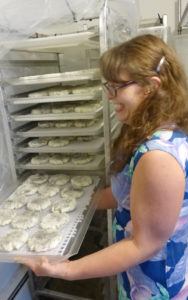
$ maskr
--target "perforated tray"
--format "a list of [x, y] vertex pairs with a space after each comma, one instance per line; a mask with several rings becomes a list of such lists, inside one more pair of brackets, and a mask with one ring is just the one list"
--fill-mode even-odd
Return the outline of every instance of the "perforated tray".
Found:
[[78, 136], [93, 135], [97, 135], [103, 132], [103, 126], [104, 124], [102, 120], [98, 123], [90, 127], [84, 128], [69, 127], [61, 128], [44, 128], [44, 129], [37, 126], [31, 128], [28, 125], [24, 126], [14, 133], [18, 136], [25, 137], [31, 137], [50, 136]]
[[[96, 207], [96, 203], [97, 199], [91, 199], [91, 194], [92, 196], [94, 190], [99, 186], [100, 182], [100, 178], [97, 176], [93, 176], [93, 184], [89, 186], [84, 188], [84, 192], [83, 196], [79, 199], [77, 199], [77, 209], [69, 213], [69, 217], [70, 219], [68, 223], [62, 227], [61, 232], [62, 240], [56, 248], [49, 251], [41, 252], [34, 252], [29, 250], [26, 244], [18, 250], [13, 251], [9, 252], [0, 252], [0, 261], [5, 262], [13, 262], [17, 257], [22, 256], [20, 257], [28, 256], [34, 259], [39, 259], [40, 257], [45, 255], [51, 261], [58, 261], [67, 259], [71, 256], [78, 253], [80, 247]], [[5, 233], [11, 229], [11, 225], [4, 226], [0, 226], [0, 235]], [[30, 237], [34, 232], [40, 229], [39, 224], [27, 231]], [[44, 216], [50, 212], [50, 208], [43, 210], [40, 214], [40, 218], [39, 223]], [[61, 196], [57, 195], [51, 198], [51, 202], [53, 202]], [[24, 207], [19, 209], [20, 213], [28, 208]], [[29, 201], [34, 196], [30, 196], [27, 201]], [[70, 186], [70, 183], [66, 184]]]
[[104, 142], [104, 138], [102, 137], [97, 137], [90, 141], [79, 142], [77, 141], [69, 142], [71, 143], [67, 145], [62, 147], [51, 147], [47, 146], [39, 147], [28, 147], [27, 143], [23, 142], [16, 146], [15, 149], [17, 151], [27, 153], [91, 153], [98, 152], [103, 150]]
[[92, 69], [82, 70], [69, 72], [59, 73], [53, 73], [40, 75], [28, 76], [16, 78], [10, 78], [5, 80], [5, 82], [14, 86], [27, 85], [32, 85], [52, 83], [67, 82], [79, 81], [92, 80], [99, 80], [100, 78], [100, 73], [98, 68], [94, 68]]
[[[98, 135], [102, 133], [103, 129], [104, 123], [102, 119], [100, 119], [97, 123], [92, 126], [84, 128], [69, 127], [61, 128], [41, 128], [37, 126], [33, 127], [31, 127], [30, 123], [29, 125], [25, 125], [21, 127], [17, 130], [15, 130], [15, 134], [18, 136], [24, 137], [28, 137], [57, 136], [83, 136]], [[112, 128], [117, 121], [113, 118], [114, 116], [114, 112], [111, 113], [112, 124]]]
[[78, 113], [76, 112], [72, 113], [52, 114], [53, 113], [45, 114], [31, 114], [30, 111], [26, 110], [24, 110], [15, 114], [12, 114], [11, 117], [14, 121], [41, 121], [60, 120], [76, 120], [93, 119], [97, 117], [101, 114], [103, 109], [102, 106], [91, 112], [89, 113]]
[[99, 91], [97, 91], [95, 92], [75, 94], [71, 94], [59, 96], [45, 96], [36, 98], [28, 97], [16, 97], [8, 98], [7, 101], [12, 104], [21, 104], [19, 105], [26, 104], [32, 104], [47, 103], [62, 102], [66, 102], [66, 103], [74, 101], [97, 100], [95, 99], [98, 99], [100, 95], [101, 97], [101, 92]]
[[9, 49], [24, 50], [31, 51], [54, 52], [53, 51], [61, 53], [64, 48], [68, 47], [72, 47], [81, 45], [83, 47], [86, 43], [87, 47], [89, 46], [93, 48], [93, 47], [98, 45], [98, 43], [93, 41], [92, 37], [93, 38], [97, 36], [97, 33], [96, 33], [92, 31], [84, 31], [80, 32], [65, 34], [53, 36], [26, 39], [26, 40], [11, 41], [4, 43], [4, 47], [5, 47]]
[[20, 169], [35, 170], [85, 170], [83, 171], [97, 170], [103, 167], [104, 159], [104, 155], [101, 155], [99, 154], [95, 156], [94, 160], [89, 163], [80, 165], [77, 165], [70, 162], [61, 165], [43, 164], [33, 164], [30, 162], [30, 158], [26, 158], [21, 162], [16, 164], [16, 168]]

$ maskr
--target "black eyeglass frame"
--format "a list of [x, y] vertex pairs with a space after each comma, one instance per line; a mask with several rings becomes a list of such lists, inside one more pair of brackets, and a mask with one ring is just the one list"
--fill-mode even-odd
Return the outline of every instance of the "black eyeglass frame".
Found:
[[126, 81], [128, 82], [124, 82], [122, 85], [114, 87], [109, 85], [108, 82], [103, 83], [103, 87], [105, 88], [107, 92], [109, 92], [111, 96], [115, 97], [117, 96], [117, 92], [119, 89], [127, 87], [133, 84], [137, 84], [136, 83], [135, 81]]

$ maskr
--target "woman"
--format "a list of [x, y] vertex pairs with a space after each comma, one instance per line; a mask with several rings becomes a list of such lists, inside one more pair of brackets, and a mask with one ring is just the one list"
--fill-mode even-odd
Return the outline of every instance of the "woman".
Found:
[[186, 265], [188, 254], [187, 240], [188, 220], [188, 196], [187, 192], [188, 181], [187, 177], [188, 169], [188, 139], [186, 134], [188, 130], [187, 107], [187, 91], [185, 75], [173, 51], [159, 38], [150, 34], [137, 37], [109, 50], [103, 54], [100, 61], [102, 74], [107, 81], [104, 85], [109, 99], [113, 103], [117, 118], [123, 123], [119, 137], [114, 142], [112, 149], [111, 176], [111, 186], [100, 192], [99, 209], [117, 208], [114, 223], [114, 235], [116, 243], [102, 250], [74, 261], [68, 261], [56, 264], [49, 264], [46, 258], [42, 258], [40, 265], [28, 260], [23, 262], [33, 270], [38, 276], [49, 276], [72, 280], [96, 277], [110, 276], [119, 273], [118, 278], [119, 299], [156, 299], [187, 299], [188, 295], [187, 272]]

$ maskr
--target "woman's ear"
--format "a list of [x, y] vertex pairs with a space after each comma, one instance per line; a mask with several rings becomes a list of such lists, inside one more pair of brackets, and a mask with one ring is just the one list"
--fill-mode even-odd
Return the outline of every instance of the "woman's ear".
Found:
[[151, 81], [149, 85], [144, 88], [144, 95], [148, 95], [153, 91], [155, 90], [160, 86], [161, 82], [160, 78], [156, 76], [154, 76], [150, 78], [150, 82]]
[[152, 78], [150, 79], [152, 83], [152, 85], [155, 87], [153, 88], [158, 88], [160, 86], [161, 82], [160, 78], [156, 76], [152, 76], [154, 77], [150, 77]]

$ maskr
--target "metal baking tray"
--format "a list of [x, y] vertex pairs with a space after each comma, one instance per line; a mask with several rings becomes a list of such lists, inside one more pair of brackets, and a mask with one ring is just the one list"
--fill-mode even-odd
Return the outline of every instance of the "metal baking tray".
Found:
[[90, 153], [99, 152], [103, 150], [104, 146], [104, 138], [102, 137], [97, 137], [90, 141], [85, 141], [81, 142], [77, 141], [70, 142], [68, 145], [61, 147], [51, 147], [47, 146], [37, 147], [29, 147], [27, 143], [25, 141], [15, 146], [15, 151], [17, 151], [27, 153], [79, 153]]
[[92, 69], [82, 70], [69, 72], [59, 73], [54, 73], [39, 75], [29, 76], [14, 78], [7, 78], [3, 81], [13, 86], [28, 85], [32, 85], [52, 83], [65, 82], [79, 81], [92, 80], [99, 80], [100, 78], [100, 72], [98, 68], [94, 68]]
[[[41, 252], [33, 252], [28, 249], [26, 244], [18, 250], [16, 250], [9, 252], [0, 252], [0, 262], [12, 262], [20, 256], [23, 257], [31, 257], [36, 260], [40, 259], [44, 255], [51, 261], [59, 261], [68, 259], [69, 257], [78, 253], [80, 247], [93, 215], [96, 208], [97, 199], [91, 198], [94, 191], [98, 188], [101, 183], [101, 179], [97, 176], [93, 176], [93, 184], [89, 186], [84, 188], [84, 194], [81, 198], [77, 200], [77, 209], [69, 213], [69, 223], [63, 226], [61, 231], [62, 239], [60, 243], [56, 248], [49, 251]], [[6, 233], [11, 228], [10, 224], [5, 226], [0, 226], [0, 233]], [[40, 228], [39, 224], [27, 231], [30, 236]], [[40, 218], [39, 223], [43, 216], [44, 216], [50, 212], [50, 207], [40, 212]], [[53, 202], [61, 196], [59, 194], [51, 198], [51, 202]], [[20, 213], [28, 208], [24, 207], [16, 210]], [[34, 197], [32, 196], [28, 196], [28, 201]], [[69, 185], [70, 183], [66, 184]]]
[[16, 165], [17, 170], [18, 169], [37, 170], [61, 170], [65, 171], [70, 170], [74, 171], [75, 170], [82, 170], [87, 171], [94, 170], [98, 170], [104, 167], [104, 155], [100, 154], [97, 154], [94, 159], [94, 160], [86, 164], [76, 165], [70, 162], [61, 165], [43, 164], [33, 164], [30, 162], [31, 158], [32, 157], [26, 157], [22, 158]]
[[93, 119], [97, 117], [101, 114], [102, 114], [103, 108], [101, 105], [98, 109], [97, 107], [96, 110], [92, 112], [88, 113], [79, 113], [75, 112], [69, 113], [55, 114], [51, 113], [47, 114], [31, 114], [27, 109], [15, 114], [12, 114], [11, 117], [14, 121], [41, 121], [60, 120], [74, 120], [83, 119], [81, 120], [88, 119]]
[[57, 52], [58, 48], [59, 49], [61, 53], [63, 49], [68, 47], [72, 47], [82, 45], [82, 46], [85, 44], [92, 47], [98, 45], [98, 42], [94, 42], [92, 38], [96, 37], [97, 35], [98, 34], [92, 31], [84, 31], [80, 32], [66, 34], [53, 36], [38, 38], [32, 38], [25, 40], [20, 40], [11, 42], [7, 42], [3, 44], [4, 46], [5, 47], [9, 49], [33, 51], [41, 51], [46, 52], [47, 51], [53, 52], [53, 51]]
[[98, 99], [101, 95], [101, 91], [96, 91], [96, 92], [77, 94], [71, 94], [60, 96], [44, 96], [39, 98], [25, 97], [12, 97], [7, 99], [7, 100], [9, 103], [18, 105], [25, 104], [34, 104], [45, 103], [64, 102], [80, 101], [89, 100], [94, 100]]
[[64, 128], [41, 128], [37, 126], [31, 128], [31, 126], [25, 125], [17, 131], [15, 131], [15, 135], [22, 137], [28, 137], [57, 136], [78, 136], [93, 135], [97, 135], [102, 133], [104, 124], [102, 118], [99, 122], [92, 126], [91, 127], [83, 128], [70, 127]]
[[[27, 124], [14, 131], [15, 135], [22, 137], [32, 137], [53, 136], [83, 136], [98, 135], [102, 133], [103, 133], [103, 128], [104, 124], [103, 119], [99, 119], [99, 122], [95, 124], [92, 126], [84, 128], [69, 127], [61, 128], [41, 128], [37, 126], [31, 126], [31, 124]], [[112, 128], [116, 122], [115, 118], [113, 118], [115, 114], [114, 112], [111, 113], [112, 125], [111, 124]]]

